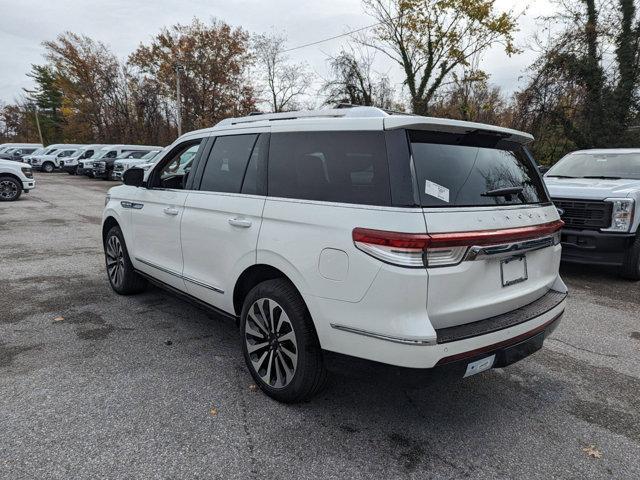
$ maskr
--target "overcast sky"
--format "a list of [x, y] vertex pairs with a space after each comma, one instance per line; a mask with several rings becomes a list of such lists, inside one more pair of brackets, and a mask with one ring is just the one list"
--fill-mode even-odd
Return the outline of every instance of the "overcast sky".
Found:
[[[22, 88], [31, 86], [27, 73], [32, 63], [44, 63], [42, 41], [54, 39], [59, 32], [68, 31], [85, 34], [110, 46], [119, 57], [124, 59], [142, 42], [147, 42], [162, 27], [177, 23], [189, 23], [194, 16], [204, 19], [216, 17], [236, 26], [241, 26], [252, 33], [267, 32], [273, 29], [285, 32], [292, 47], [340, 34], [373, 23], [371, 18], [364, 14], [361, 0], [87, 0], [0, 0], [1, 23], [0, 30], [0, 101], [11, 102], [22, 93]], [[519, 78], [535, 56], [529, 51], [510, 58], [496, 48], [486, 54], [480, 67], [491, 74], [491, 81], [511, 92], [520, 85]], [[522, 1], [496, 0], [500, 9], [518, 8], [518, 12], [528, 5], [527, 13], [520, 19], [520, 31], [517, 35], [517, 43], [523, 48], [526, 40], [536, 30], [535, 17], [552, 12], [550, 0], [532, 0]], [[291, 52], [291, 60], [307, 62], [319, 79], [326, 75], [326, 54], [336, 54], [347, 40], [343, 38]], [[378, 68], [399, 81], [397, 69], [380, 58]]]

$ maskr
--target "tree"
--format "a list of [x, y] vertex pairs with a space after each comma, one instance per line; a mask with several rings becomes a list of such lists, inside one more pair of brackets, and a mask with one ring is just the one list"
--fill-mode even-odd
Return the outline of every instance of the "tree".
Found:
[[373, 72], [374, 56], [362, 51], [352, 48], [348, 50], [342, 50], [337, 56], [330, 58], [329, 64], [332, 77], [325, 84], [322, 90], [328, 95], [325, 104], [348, 103], [356, 105], [373, 106], [390, 109], [397, 108], [394, 104], [394, 91], [389, 78], [385, 75], [380, 75]]
[[175, 98], [176, 72], [176, 64], [182, 66], [181, 79], [182, 123], [184, 131], [209, 127], [226, 117], [244, 115], [255, 109], [255, 100], [253, 88], [247, 79], [247, 73], [251, 59], [248, 34], [240, 28], [233, 28], [224, 22], [213, 19], [208, 25], [195, 18], [190, 25], [177, 24], [171, 27], [162, 29], [149, 45], [141, 45], [129, 58], [129, 65], [138, 71], [149, 85], [153, 84], [159, 88], [159, 93], [167, 100]]
[[122, 94], [123, 84], [122, 65], [107, 46], [88, 37], [67, 32], [58, 36], [55, 41], [44, 42], [46, 56], [55, 72], [56, 84], [64, 96], [60, 110], [64, 120], [65, 136], [66, 141], [119, 143], [126, 140], [126, 133], [123, 128], [122, 107], [123, 99], [118, 96]]
[[537, 138], [535, 148], [544, 155], [547, 162], [553, 162], [568, 150], [598, 147], [612, 147], [638, 144], [630, 128], [639, 111], [640, 68], [640, 18], [633, 0], [564, 0], [558, 3], [558, 14], [542, 20], [553, 26], [552, 33], [547, 41], [539, 43], [542, 53], [530, 70], [529, 84], [518, 96], [518, 107], [521, 113], [521, 127], [533, 132]]
[[47, 143], [56, 143], [62, 140], [62, 135], [63, 123], [61, 113], [62, 100], [63, 94], [60, 90], [57, 84], [55, 70], [49, 65], [32, 65], [31, 72], [27, 73], [27, 76], [33, 79], [36, 85], [34, 89], [23, 89], [27, 95], [27, 101], [33, 104], [38, 110], [39, 119], [44, 142]]
[[487, 74], [478, 70], [467, 70], [460, 76], [454, 73], [451, 87], [444, 93], [436, 97], [431, 112], [433, 116], [505, 126], [510, 126], [511, 119], [511, 110], [499, 87], [490, 85]]
[[431, 102], [454, 69], [467, 66], [470, 59], [495, 45], [502, 45], [506, 53], [510, 55], [516, 52], [512, 36], [516, 29], [516, 18], [510, 13], [497, 13], [495, 7], [495, 0], [364, 0], [366, 12], [379, 23], [374, 30], [373, 39], [362, 39], [363, 43], [379, 50], [401, 66], [411, 102], [412, 112], [423, 115], [428, 113]]
[[312, 82], [312, 77], [305, 63], [291, 64], [285, 52], [286, 36], [275, 34], [268, 35], [263, 34], [254, 36], [253, 43], [253, 50], [257, 66], [261, 73], [262, 91], [266, 97], [265, 101], [272, 112], [279, 112], [297, 109], [299, 106], [297, 101], [305, 95]]

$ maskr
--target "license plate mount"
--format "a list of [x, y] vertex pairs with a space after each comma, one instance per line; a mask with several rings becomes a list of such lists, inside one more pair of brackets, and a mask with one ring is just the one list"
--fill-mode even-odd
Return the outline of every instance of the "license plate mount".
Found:
[[469, 363], [463, 376], [465, 378], [482, 372], [490, 369], [494, 364], [496, 356], [495, 354]]
[[518, 255], [501, 260], [500, 265], [502, 286], [506, 287], [526, 281], [528, 278], [526, 255]]

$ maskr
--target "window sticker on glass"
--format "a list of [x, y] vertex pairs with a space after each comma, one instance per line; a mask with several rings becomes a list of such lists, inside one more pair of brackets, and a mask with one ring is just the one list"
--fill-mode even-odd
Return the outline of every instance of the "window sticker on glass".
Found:
[[439, 199], [448, 203], [449, 201], [449, 189], [445, 187], [434, 182], [428, 181], [430, 180], [425, 180], [425, 192], [426, 194]]

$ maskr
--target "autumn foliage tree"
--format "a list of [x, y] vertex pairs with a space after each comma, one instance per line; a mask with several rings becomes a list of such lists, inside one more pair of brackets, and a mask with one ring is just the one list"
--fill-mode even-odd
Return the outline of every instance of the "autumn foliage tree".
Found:
[[516, 30], [516, 17], [510, 13], [497, 11], [494, 0], [364, 0], [366, 12], [378, 22], [371, 38], [363, 39], [363, 43], [382, 52], [401, 67], [410, 99], [411, 108], [414, 113], [424, 115], [429, 113], [430, 104], [454, 70], [459, 67], [466, 67], [471, 59], [495, 45], [502, 45], [506, 53], [510, 55], [516, 52], [513, 35]]
[[171, 27], [162, 29], [153, 39], [149, 45], [140, 45], [136, 51], [129, 56], [129, 64], [141, 74], [149, 86], [157, 87], [160, 94], [168, 99], [175, 98], [176, 86], [176, 63], [182, 67], [181, 74], [182, 126], [185, 131], [208, 127], [227, 117], [246, 114], [255, 109], [254, 90], [246, 75], [251, 61], [249, 47], [249, 34], [241, 28], [234, 28], [222, 21], [213, 19], [207, 24], [195, 18], [189, 25], [177, 24]]

